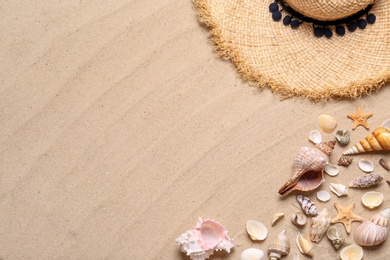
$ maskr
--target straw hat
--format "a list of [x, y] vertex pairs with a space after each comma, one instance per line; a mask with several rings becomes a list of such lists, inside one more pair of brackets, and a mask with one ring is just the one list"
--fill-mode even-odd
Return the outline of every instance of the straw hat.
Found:
[[378, 89], [390, 80], [390, 0], [234, 0], [194, 0], [201, 21], [209, 27], [218, 50], [222, 57], [232, 60], [244, 80], [255, 83], [261, 87], [268, 87], [286, 97], [297, 96], [306, 97], [316, 101], [341, 98], [355, 98]]

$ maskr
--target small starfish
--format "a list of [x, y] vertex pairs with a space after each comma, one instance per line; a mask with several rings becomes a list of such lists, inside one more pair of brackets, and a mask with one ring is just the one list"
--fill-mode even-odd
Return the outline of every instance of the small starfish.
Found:
[[341, 223], [344, 225], [347, 232], [349, 235], [351, 228], [351, 224], [353, 221], [357, 221], [361, 222], [365, 219], [364, 218], [359, 216], [352, 212], [355, 206], [355, 202], [346, 207], [341, 206], [340, 204], [336, 202], [335, 204], [334, 204], [338, 212], [337, 216], [332, 219], [330, 223]]
[[348, 114], [347, 117], [351, 118], [354, 122], [353, 126], [352, 127], [353, 131], [357, 126], [361, 125], [367, 129], [368, 131], [369, 127], [369, 126], [367, 122], [367, 119], [373, 115], [372, 113], [362, 113], [361, 108], [359, 105], [355, 114]]

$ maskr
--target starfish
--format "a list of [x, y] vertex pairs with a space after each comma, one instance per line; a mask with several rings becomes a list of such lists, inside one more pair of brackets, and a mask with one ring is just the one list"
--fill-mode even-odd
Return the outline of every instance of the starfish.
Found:
[[372, 113], [362, 113], [361, 108], [362, 107], [358, 106], [355, 114], [348, 114], [347, 117], [351, 118], [354, 122], [354, 123], [352, 127], [353, 131], [357, 126], [361, 125], [367, 129], [369, 129], [369, 126], [367, 122], [367, 119], [373, 115]]
[[350, 233], [351, 228], [351, 224], [353, 221], [357, 221], [361, 222], [365, 219], [364, 218], [359, 216], [352, 212], [355, 206], [355, 202], [346, 207], [341, 206], [340, 204], [336, 202], [335, 204], [334, 204], [338, 212], [337, 216], [332, 219], [330, 223], [342, 223], [344, 226], [348, 234]]

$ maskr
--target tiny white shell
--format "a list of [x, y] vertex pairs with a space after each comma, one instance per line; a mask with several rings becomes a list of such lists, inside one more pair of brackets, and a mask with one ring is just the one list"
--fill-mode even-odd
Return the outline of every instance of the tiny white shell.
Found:
[[357, 245], [351, 245], [344, 248], [340, 251], [340, 258], [343, 260], [361, 260], [363, 257], [364, 253], [362, 247], [361, 247]]
[[382, 204], [384, 196], [382, 193], [374, 191], [369, 191], [371, 192], [367, 192], [362, 196], [361, 200], [364, 206], [365, 206], [371, 209], [377, 207]]
[[262, 250], [254, 248], [249, 248], [245, 250], [241, 253], [241, 260], [262, 260], [264, 256], [264, 252]]
[[273, 226], [275, 223], [277, 221], [286, 214], [283, 212], [279, 212], [274, 214], [271, 226]]
[[339, 168], [335, 165], [331, 164], [327, 164], [324, 169], [325, 173], [326, 173], [330, 176], [335, 176], [339, 174]]
[[360, 159], [358, 165], [361, 170], [367, 173], [372, 172], [374, 170], [374, 166], [373, 162], [368, 159], [369, 158], [363, 158], [365, 159]]
[[322, 142], [322, 137], [321, 133], [317, 130], [312, 130], [309, 135], [309, 140], [315, 144], [318, 144]]
[[317, 196], [318, 200], [322, 201], [323, 202], [329, 201], [330, 200], [330, 196], [329, 192], [325, 191], [319, 191], [318, 193], [317, 191]]
[[341, 196], [348, 195], [347, 187], [345, 185], [334, 183], [330, 183], [330, 190], [338, 196], [340, 197]]
[[258, 240], [262, 241], [263, 240], [267, 237], [268, 231], [264, 224], [263, 224], [260, 222], [253, 220], [249, 220], [246, 225], [247, 232], [252, 240]]

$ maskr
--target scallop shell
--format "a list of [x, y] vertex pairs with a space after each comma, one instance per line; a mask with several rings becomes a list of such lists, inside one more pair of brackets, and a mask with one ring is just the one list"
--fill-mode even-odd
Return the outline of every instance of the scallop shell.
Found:
[[358, 188], [366, 188], [377, 185], [383, 180], [383, 176], [373, 173], [372, 173], [356, 178], [354, 181], [349, 184], [349, 187]]
[[314, 190], [324, 182], [323, 170], [328, 162], [329, 158], [328, 156], [331, 154], [334, 147], [335, 141], [331, 141], [329, 142], [317, 144], [315, 148], [303, 147], [301, 148], [295, 157], [293, 165], [293, 176], [280, 188], [278, 192], [282, 195], [286, 195], [295, 190], [306, 191]]
[[327, 234], [328, 239], [331, 241], [336, 250], [339, 249], [344, 242], [345, 240], [344, 236], [341, 234], [336, 226], [333, 226], [328, 229]]
[[337, 125], [337, 123], [335, 119], [331, 116], [326, 114], [321, 114], [318, 119], [319, 119], [319, 125], [321, 129], [323, 132], [328, 134], [333, 132], [335, 129]]
[[344, 166], [347, 167], [352, 163], [353, 159], [353, 158], [345, 156], [341, 156], [339, 159], [337, 164], [340, 166]]
[[260, 222], [253, 220], [249, 220], [246, 225], [246, 228], [247, 232], [252, 240], [258, 240], [262, 241], [263, 240], [267, 237], [268, 233], [268, 231], [264, 224], [263, 224]]
[[338, 175], [339, 173], [339, 168], [335, 165], [331, 164], [327, 164], [324, 169], [324, 172], [328, 174], [328, 175], [333, 177], [334, 176]]
[[337, 141], [338, 141], [341, 146], [346, 146], [350, 141], [350, 136], [349, 131], [345, 130], [339, 130], [336, 132], [336, 136], [335, 136]]
[[304, 214], [300, 212], [297, 212], [293, 214], [291, 218], [292, 223], [298, 226], [299, 227], [303, 227], [306, 223], [307, 219], [305, 215]]
[[358, 245], [363, 246], [372, 246], [379, 245], [387, 239], [388, 233], [388, 225], [390, 218], [390, 208], [388, 208], [373, 216], [370, 220], [366, 220], [356, 228], [354, 236], [355, 241]]
[[304, 212], [307, 216], [317, 216], [318, 214], [315, 204], [307, 197], [301, 196], [303, 195], [298, 195], [296, 198]]
[[344, 248], [340, 251], [340, 258], [343, 260], [361, 260], [363, 257], [364, 253], [362, 247], [361, 247], [357, 245], [351, 245]]
[[373, 171], [374, 169], [374, 163], [370, 160], [367, 158], [363, 158], [365, 159], [360, 159], [358, 165], [360, 169], [364, 172], [368, 173]]
[[323, 202], [326, 202], [330, 200], [330, 194], [326, 191], [321, 191], [317, 192], [317, 199]]
[[275, 260], [279, 259], [283, 256], [288, 255], [290, 250], [290, 244], [288, 238], [285, 233], [286, 233], [286, 230], [282, 230], [280, 234], [279, 234], [277, 238], [273, 243], [269, 245], [268, 253], [270, 257], [271, 260]]
[[249, 248], [245, 250], [241, 253], [241, 260], [262, 260], [264, 256], [264, 252], [262, 250], [254, 248]]
[[299, 232], [296, 238], [296, 243], [301, 253], [312, 257], [314, 255], [313, 248], [313, 244], [308, 240], [302, 236], [300, 232]]
[[285, 215], [285, 213], [283, 212], [279, 212], [274, 214], [271, 226], [273, 226], [275, 222], [279, 220], [279, 219]]
[[331, 219], [331, 218], [327, 209], [325, 207], [317, 216], [311, 219], [311, 224], [309, 233], [311, 241], [316, 242], [314, 243], [319, 243], [323, 236], [326, 232], [330, 225]]
[[372, 191], [365, 193], [362, 197], [361, 202], [362, 200], [363, 205], [371, 209], [377, 207], [382, 204], [383, 200], [384, 197], [382, 193], [374, 191]]
[[347, 187], [341, 184], [334, 183], [330, 183], [330, 190], [338, 196], [343, 196], [348, 195], [348, 192]]
[[390, 171], [390, 167], [384, 159], [380, 159], [379, 162], [379, 163], [385, 170]]
[[214, 251], [223, 250], [229, 253], [231, 248], [235, 246], [233, 242], [227, 235], [227, 229], [219, 223], [213, 220], [199, 218], [196, 226], [184, 233], [176, 239], [176, 241], [180, 247], [182, 252], [186, 253], [191, 259], [196, 260], [203, 260], [208, 258], [212, 255]]
[[318, 144], [322, 142], [322, 137], [321, 133], [317, 130], [312, 130], [309, 135], [309, 140], [315, 144]]
[[390, 150], [390, 119], [389, 119], [384, 122], [383, 122], [381, 126], [377, 127], [372, 133], [365, 138], [361, 140], [352, 147], [347, 150], [343, 152], [343, 155], [355, 154], [373, 151], [375, 150], [377, 151], [386, 150], [386, 151]]

